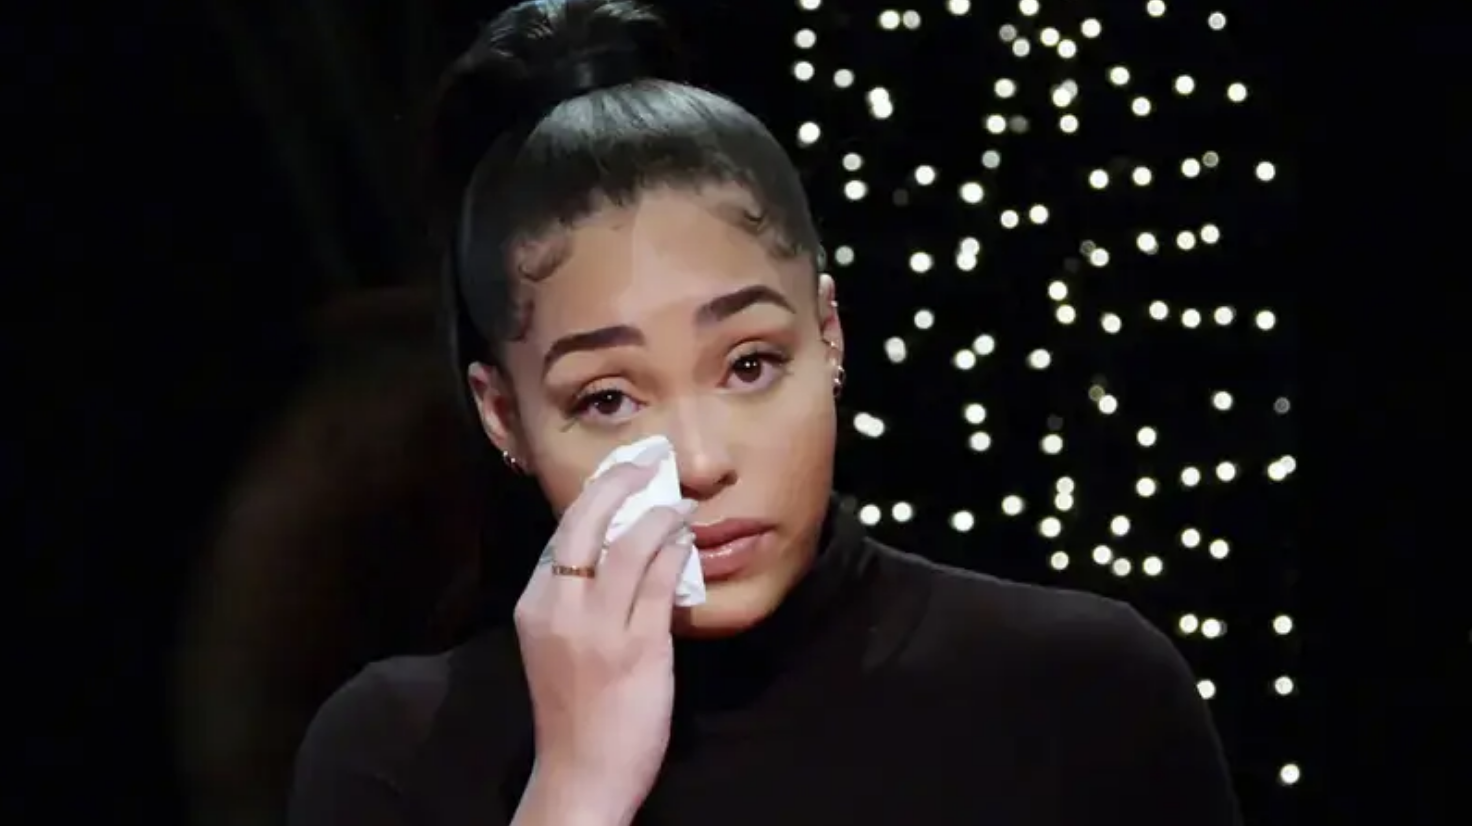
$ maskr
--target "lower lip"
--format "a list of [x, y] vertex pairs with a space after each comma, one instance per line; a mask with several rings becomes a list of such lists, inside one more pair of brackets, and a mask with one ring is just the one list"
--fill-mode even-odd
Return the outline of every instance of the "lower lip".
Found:
[[718, 580], [732, 577], [748, 566], [755, 557], [761, 541], [768, 534], [764, 532], [744, 536], [718, 546], [698, 549], [703, 576], [707, 580]]

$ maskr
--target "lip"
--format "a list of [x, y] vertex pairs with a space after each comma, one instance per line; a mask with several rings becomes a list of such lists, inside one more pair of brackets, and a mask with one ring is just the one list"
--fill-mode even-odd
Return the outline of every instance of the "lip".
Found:
[[691, 526], [695, 546], [699, 554], [703, 576], [708, 580], [718, 580], [734, 576], [749, 565], [754, 558], [763, 538], [773, 530], [773, 525], [756, 520], [744, 519], [727, 519], [713, 523]]

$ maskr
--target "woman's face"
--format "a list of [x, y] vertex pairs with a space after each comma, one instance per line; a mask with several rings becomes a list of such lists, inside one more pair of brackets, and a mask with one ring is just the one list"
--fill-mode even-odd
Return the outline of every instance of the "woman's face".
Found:
[[535, 476], [553, 508], [559, 514], [578, 496], [588, 476], [612, 449], [650, 435], [664, 434], [674, 443], [683, 494], [699, 503], [691, 521], [697, 526], [738, 519], [764, 528], [735, 571], [707, 559], [707, 603], [677, 613], [676, 632], [688, 636], [720, 636], [738, 632], [768, 616], [807, 569], [828, 504], [835, 439], [834, 377], [842, 358], [843, 340], [830, 278], [816, 279], [806, 258], [782, 259], [738, 220], [749, 199], [739, 188], [715, 187], [696, 191], [657, 189], [629, 207], [609, 207], [522, 254], [533, 258], [555, 252], [555, 268], [544, 278], [519, 285], [528, 307], [526, 333], [505, 348], [504, 374], [477, 364], [469, 378], [489, 437]]

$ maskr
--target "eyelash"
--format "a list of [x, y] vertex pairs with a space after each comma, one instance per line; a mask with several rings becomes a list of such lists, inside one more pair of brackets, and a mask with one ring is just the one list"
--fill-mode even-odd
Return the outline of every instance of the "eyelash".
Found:
[[[621, 390], [614, 388], [601, 388], [595, 387], [580, 395], [575, 399], [568, 411], [569, 418], [581, 418], [601, 401], [618, 399], [627, 395]], [[784, 352], [770, 349], [759, 349], [743, 353], [732, 360], [727, 368], [728, 375], [742, 362], [755, 361], [784, 373], [792, 358]]]

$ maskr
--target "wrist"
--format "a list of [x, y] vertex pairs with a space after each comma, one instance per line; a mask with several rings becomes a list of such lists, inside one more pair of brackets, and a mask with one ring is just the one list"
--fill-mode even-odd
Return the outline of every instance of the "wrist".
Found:
[[638, 808], [638, 801], [631, 806], [599, 791], [596, 784], [580, 781], [568, 775], [536, 766], [516, 812], [513, 826], [629, 826]]

